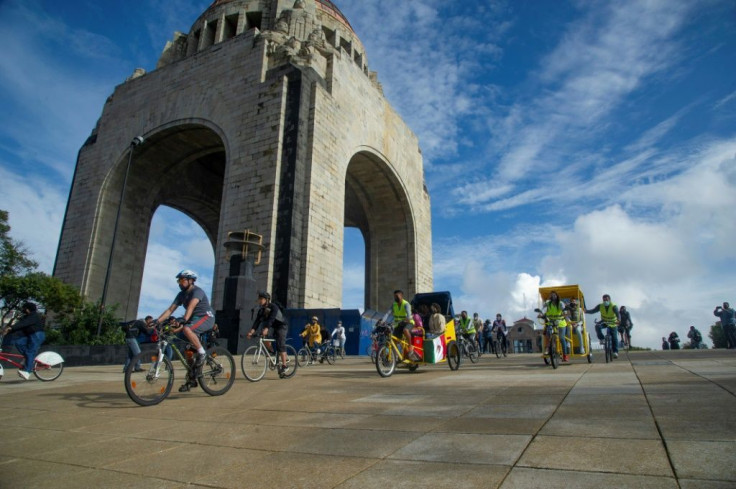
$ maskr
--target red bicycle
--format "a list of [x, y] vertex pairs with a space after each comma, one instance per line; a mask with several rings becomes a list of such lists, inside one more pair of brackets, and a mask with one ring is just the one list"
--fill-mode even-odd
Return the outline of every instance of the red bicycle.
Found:
[[[47, 382], [55, 380], [62, 374], [64, 367], [64, 360], [58, 353], [47, 351], [39, 354], [35, 357], [32, 372], [39, 380]], [[2, 344], [3, 336], [0, 334], [0, 379], [2, 379], [4, 372], [2, 362], [6, 362], [11, 364], [16, 368], [20, 369], [23, 365], [24, 357], [20, 354], [9, 353], [2, 351]]]

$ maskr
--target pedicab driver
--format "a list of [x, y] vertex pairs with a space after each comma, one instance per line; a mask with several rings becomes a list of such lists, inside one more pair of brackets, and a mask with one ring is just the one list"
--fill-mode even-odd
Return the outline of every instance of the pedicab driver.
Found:
[[603, 343], [605, 339], [603, 332], [603, 327], [609, 328], [612, 339], [612, 349], [614, 358], [618, 358], [617, 328], [620, 321], [620, 313], [617, 305], [612, 302], [609, 294], [602, 295], [602, 302], [594, 308], [590, 310], [585, 309], [585, 314], [594, 314], [600, 312], [601, 322], [596, 324], [595, 329], [599, 340]]
[[176, 277], [180, 290], [170, 307], [160, 315], [156, 322], [162, 322], [169, 318], [178, 307], [183, 305], [186, 310], [183, 317], [179, 322], [179, 327], [173, 328], [171, 332], [183, 334], [186, 339], [198, 352], [195, 362], [195, 368], [200, 369], [205, 362], [206, 352], [198, 336], [213, 329], [215, 322], [215, 316], [210, 306], [207, 296], [203, 290], [195, 285], [198, 276], [194, 271], [186, 269], [179, 272]]
[[381, 321], [386, 322], [389, 316], [393, 316], [394, 336], [399, 338], [403, 338], [408, 344], [407, 350], [404, 355], [405, 359], [411, 359], [415, 358], [414, 350], [411, 339], [411, 330], [414, 324], [412, 315], [411, 306], [404, 298], [403, 290], [394, 290], [394, 301], [391, 308], [383, 317]]

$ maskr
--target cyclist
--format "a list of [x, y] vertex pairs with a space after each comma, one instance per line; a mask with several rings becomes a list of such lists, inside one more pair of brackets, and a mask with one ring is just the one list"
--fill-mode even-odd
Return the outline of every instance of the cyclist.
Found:
[[342, 321], [338, 321], [336, 328], [333, 331], [330, 336], [333, 341], [338, 340], [339, 342], [339, 347], [340, 351], [344, 356], [345, 352], [344, 347], [345, 347], [346, 339], [345, 329], [342, 323]]
[[393, 316], [394, 337], [403, 338], [407, 342], [408, 346], [404, 354], [404, 361], [408, 362], [412, 359], [417, 359], [414, 352], [411, 337], [411, 330], [414, 325], [411, 306], [404, 298], [402, 290], [398, 289], [394, 291], [394, 301], [391, 308], [387, 312], [381, 320], [386, 323], [389, 316]]
[[580, 307], [575, 297], [571, 298], [569, 303], [566, 307], [566, 315], [571, 330], [570, 335], [574, 332], [577, 336], [579, 348], [577, 353], [582, 354], [586, 353], [582, 331], [582, 319], [580, 313]]
[[565, 304], [561, 301], [557, 292], [555, 291], [551, 291], [548, 299], [544, 304], [542, 310], [548, 320], [552, 320], [556, 326], [563, 348], [563, 354], [562, 361], [566, 363], [569, 359], [568, 355], [569, 353], [568, 330], [567, 323], [565, 319]]
[[689, 330], [687, 336], [691, 341], [691, 349], [699, 349], [702, 341], [702, 336], [700, 332], [692, 324]]
[[[176, 277], [180, 290], [170, 307], [161, 314], [157, 320], [158, 324], [168, 319], [179, 306], [183, 306], [185, 310], [184, 316], [178, 320], [178, 326], [172, 329], [172, 333], [180, 333], [197, 350], [197, 357], [194, 364], [196, 370], [201, 369], [205, 362], [206, 352], [198, 336], [213, 329], [215, 322], [215, 316], [205, 292], [195, 284], [198, 277], [194, 271], [186, 269], [179, 272]], [[189, 385], [185, 384], [180, 391]]]
[[483, 347], [482, 349], [484, 353], [495, 353], [494, 349], [493, 340], [493, 334], [492, 323], [490, 319], [486, 319], [483, 326]]
[[504, 355], [506, 354], [508, 345], [507, 342], [508, 328], [505, 321], [500, 313], [497, 313], [494, 321], [492, 325], [492, 330], [494, 330], [500, 347]]
[[19, 333], [19, 336], [9, 340], [24, 357], [24, 368], [18, 370], [18, 376], [28, 381], [31, 372], [33, 371], [36, 354], [39, 348], [45, 339], [44, 327], [42, 319], [38, 313], [36, 304], [31, 302], [27, 302], [22, 305], [21, 309], [23, 316], [11, 326], [5, 328], [3, 332], [6, 335], [15, 333]]
[[620, 313], [617, 305], [612, 303], [610, 295], [604, 294], [602, 297], [602, 302], [594, 308], [590, 310], [585, 309], [585, 313], [590, 314], [594, 314], [600, 312], [601, 317], [601, 321], [596, 324], [595, 328], [597, 336], [601, 343], [604, 345], [605, 337], [601, 328], [608, 327], [611, 331], [607, 331], [612, 335], [612, 349], [614, 358], [618, 358], [617, 324], [620, 322]]
[[471, 342], [474, 341], [475, 334], [476, 332], [474, 324], [468, 316], [467, 311], [462, 311], [460, 318], [458, 322], [458, 331], [462, 334], [464, 338]]
[[271, 296], [268, 292], [262, 291], [258, 291], [258, 299], [259, 309], [251, 329], [247, 335], [248, 339], [252, 338], [256, 331], [261, 328], [261, 335], [267, 337], [270, 329], [272, 332], [272, 336], [275, 340], [276, 350], [281, 360], [281, 364], [278, 367], [278, 373], [280, 378], [284, 378], [287, 374], [290, 367], [287, 362], [286, 345], [286, 339], [288, 326], [278, 305], [271, 301]]
[[[318, 317], [313, 316], [310, 323], [306, 324], [300, 336], [304, 339], [305, 343], [315, 354], [319, 353], [319, 349], [322, 342], [322, 328], [318, 321]], [[322, 362], [323, 358], [320, 358], [320, 362]]]
[[670, 350], [679, 350], [680, 348], [680, 344], [679, 346], [680, 341], [679, 337], [676, 332], [672, 331], [669, 336], [668, 339], [670, 346]]

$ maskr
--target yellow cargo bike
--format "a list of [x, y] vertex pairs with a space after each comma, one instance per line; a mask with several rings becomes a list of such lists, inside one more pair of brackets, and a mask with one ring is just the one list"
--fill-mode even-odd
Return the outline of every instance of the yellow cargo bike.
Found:
[[[567, 336], [563, 339], [558, 332], [557, 321], [544, 317], [539, 309], [534, 310], [540, 314], [539, 319], [545, 330], [542, 352], [542, 356], [544, 363], [556, 369], [562, 359], [563, 351], [563, 341], [567, 340], [570, 347], [570, 359], [585, 357], [588, 363], [592, 363], [592, 356], [590, 336], [587, 331], [584, 309], [584, 294], [578, 285], [559, 285], [561, 286], [539, 287], [539, 293], [542, 303], [548, 299], [551, 292], [555, 291], [565, 305], [566, 309], [565, 319], [569, 327]], [[577, 316], [571, 315], [567, 308], [573, 298], [577, 300], [578, 309]]]

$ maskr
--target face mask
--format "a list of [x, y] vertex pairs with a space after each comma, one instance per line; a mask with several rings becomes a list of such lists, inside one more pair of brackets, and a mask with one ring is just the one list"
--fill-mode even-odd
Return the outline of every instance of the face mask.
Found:
[[610, 305], [610, 302], [608, 301], [604, 301], [603, 303], [606, 307]]

